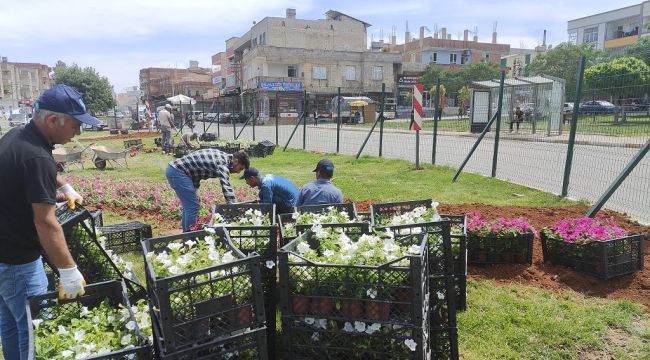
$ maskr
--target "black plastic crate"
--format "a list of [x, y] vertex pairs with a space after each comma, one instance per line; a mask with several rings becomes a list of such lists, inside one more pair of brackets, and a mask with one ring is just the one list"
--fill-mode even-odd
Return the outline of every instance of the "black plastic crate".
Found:
[[121, 254], [129, 252], [140, 252], [142, 248], [139, 242], [143, 239], [152, 237], [152, 229], [150, 225], [137, 221], [128, 222], [97, 227], [97, 231], [105, 238], [105, 247], [117, 254]]
[[[420, 325], [426, 320], [426, 296], [428, 292], [428, 274], [426, 258], [426, 250], [427, 234], [422, 234], [404, 239], [404, 244], [425, 247], [421, 255], [410, 254], [401, 259], [409, 259], [409, 266], [397, 266], [398, 259], [379, 266], [324, 264], [311, 261], [298, 254], [296, 248], [300, 242], [307, 241], [312, 249], [318, 251], [319, 242], [308, 230], [279, 251], [280, 289], [280, 302], [283, 316], [289, 316], [322, 318], [346, 321], [365, 321], [413, 326]], [[374, 294], [370, 297], [369, 289], [375, 289]]]
[[[428, 328], [421, 326], [395, 326], [390, 324], [367, 322], [358, 322], [354, 323], [325, 319], [306, 318], [282, 316], [285, 348], [285, 358], [294, 360], [333, 359], [341, 360], [354, 359], [378, 359], [429, 360]], [[409, 348], [406, 342], [410, 340], [413, 348]], [[379, 328], [373, 327], [379, 325]]]
[[217, 134], [206, 132], [199, 136], [199, 140], [201, 141], [205, 141], [210, 142], [208, 141], [213, 141], [217, 140]]
[[241, 150], [241, 144], [239, 143], [227, 143], [223, 149], [223, 151], [227, 153], [232, 154]]
[[264, 327], [242, 332], [234, 335], [224, 337], [208, 343], [197, 346], [193, 346], [170, 353], [164, 351], [165, 346], [165, 342], [157, 323], [152, 324], [157, 359], [164, 360], [203, 360], [214, 359], [247, 360], [256, 359], [261, 360], [274, 359], [268, 356], [266, 348], [267, 347], [266, 330]]
[[455, 286], [455, 279], [454, 275], [445, 275], [441, 276], [431, 275], [429, 278], [429, 311], [428, 313], [430, 317], [429, 322], [431, 329], [453, 327], [457, 326], [456, 311], [457, 290]]
[[570, 243], [546, 237], [545, 231], [541, 231], [541, 237], [544, 261], [557, 265], [568, 266], [576, 271], [592, 275], [602, 279], [608, 279], [642, 270], [644, 265], [644, 236], [639, 234], [606, 241], [595, 241], [584, 244], [576, 243]]
[[371, 211], [371, 223], [375, 226], [382, 226], [384, 225], [378, 224], [379, 216], [391, 216], [406, 213], [411, 211], [418, 207], [432, 208], [432, 199], [424, 199], [422, 200], [417, 200], [382, 203], [372, 204], [370, 209]]
[[261, 149], [264, 154], [267, 155], [272, 155], [276, 146], [274, 143], [268, 140], [263, 140], [265, 141], [260, 142], [255, 146], [257, 149]]
[[345, 211], [347, 213], [350, 220], [356, 220], [357, 214], [356, 208], [354, 203], [343, 203], [341, 204], [333, 204], [311, 205], [305, 205], [296, 207], [296, 212], [301, 213], [326, 213], [331, 207], [338, 211], [341, 212]]
[[440, 214], [441, 217], [449, 220], [450, 224], [450, 234], [453, 260], [452, 272], [454, 276], [454, 285], [457, 293], [456, 302], [456, 310], [461, 311], [466, 310], [466, 289], [467, 269], [468, 259], [467, 244], [466, 221], [466, 216], [462, 215]]
[[98, 209], [94, 211], [91, 211], [91, 215], [94, 220], [95, 224], [95, 226], [103, 226], [103, 214], [101, 209]]
[[[233, 245], [223, 227], [218, 227], [213, 234], [205, 231], [199, 231], [143, 240], [142, 244], [145, 257], [145, 271], [147, 279], [147, 288], [152, 307], [152, 321], [160, 322], [161, 334], [165, 340], [164, 347], [165, 352], [170, 353], [189, 346], [198, 346], [241, 329], [259, 327], [265, 323], [265, 314], [263, 300], [263, 292], [260, 275], [260, 257], [256, 254], [245, 255]], [[169, 243], [184, 243], [188, 240], [201, 241], [208, 235], [212, 236], [217, 244], [231, 251], [236, 260], [225, 264], [212, 266], [182, 274], [158, 278], [147, 256], [149, 252], [158, 253], [166, 250]], [[224, 287], [230, 291], [224, 294]]]
[[[231, 222], [240, 218], [248, 209], [258, 210], [270, 218], [270, 224], [276, 224], [276, 219], [275, 215], [276, 213], [275, 204], [240, 203], [237, 204], [215, 204], [213, 210], [213, 214], [217, 213], [221, 215], [226, 222]], [[213, 218], [211, 222], [215, 222]]]
[[[30, 298], [26, 304], [27, 310], [27, 323], [30, 324], [29, 329], [29, 360], [35, 359], [35, 343], [34, 330], [32, 326], [32, 319], [37, 317], [41, 312], [45, 312], [45, 317], [57, 316], [60, 314], [79, 314], [83, 307], [92, 308], [99, 305], [104, 299], [108, 299], [116, 307], [123, 305], [125, 308], [130, 309], [130, 304], [126, 295], [124, 283], [121, 281], [109, 281], [90, 285], [85, 287], [85, 295], [69, 300], [58, 300], [58, 292], [52, 292]], [[91, 357], [93, 359], [117, 359], [132, 358], [142, 360], [151, 360], [150, 347], [146, 340], [142, 335], [136, 325], [136, 334], [138, 338], [138, 346], [132, 348], [119, 350], [100, 356]], [[130, 319], [135, 322], [134, 317], [129, 309]]]
[[138, 139], [140, 138], [136, 139], [132, 139], [124, 140], [123, 142], [125, 150], [126, 149], [128, 149], [134, 146], [135, 146], [137, 147], [142, 146], [142, 139]]
[[455, 294], [455, 303], [457, 311], [465, 311], [467, 308], [467, 275], [462, 275], [454, 274], [452, 275]]
[[[131, 277], [126, 277], [115, 264], [106, 252], [97, 239], [93, 218], [89, 211], [80, 206], [76, 206], [75, 209], [70, 209], [66, 204], [56, 210], [56, 216], [63, 229], [64, 234], [68, 248], [73, 258], [88, 284], [112, 280], [121, 279], [125, 280], [129, 296], [136, 298], [144, 296], [145, 292], [142, 284], [133, 273]], [[55, 269], [49, 260], [44, 256], [45, 260]]]
[[448, 327], [450, 328], [431, 329], [429, 336], [429, 348], [431, 352], [431, 356], [430, 359], [435, 360], [455, 360], [459, 359], [458, 340], [458, 331], [456, 327]]
[[534, 232], [529, 232], [523, 234], [502, 238], [478, 236], [474, 234], [468, 234], [467, 240], [468, 258], [468, 263], [481, 264], [514, 263], [527, 264], [532, 264], [532, 259]]

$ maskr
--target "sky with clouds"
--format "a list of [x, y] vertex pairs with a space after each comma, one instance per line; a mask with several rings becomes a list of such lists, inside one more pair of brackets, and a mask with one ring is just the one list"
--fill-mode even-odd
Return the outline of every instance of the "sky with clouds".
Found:
[[384, 40], [388, 41], [392, 28], [396, 29], [398, 43], [403, 43], [406, 21], [413, 36], [418, 37], [420, 26], [425, 26], [432, 31], [437, 23], [438, 28], [445, 27], [455, 40], [466, 29], [478, 29], [479, 41], [490, 42], [493, 28], [496, 22], [499, 43], [507, 43], [514, 47], [531, 48], [542, 43], [543, 30], [547, 29], [547, 44], [557, 44], [567, 40], [566, 28], [568, 20], [631, 5], [640, 4], [641, 0], [606, 1], [602, 0], [521, 0], [513, 1], [457, 0], [453, 1], [425, 0], [388, 1], [384, 0], [330, 1], [303, 0], [299, 2], [284, 0], [188, 0], [184, 1], [150, 0], [20, 0], [1, 0], [0, 5], [0, 56], [8, 57], [9, 61], [42, 63], [52, 66], [59, 60], [84, 67], [90, 66], [109, 79], [118, 93], [126, 87], [138, 85], [139, 69], [149, 67], [187, 67], [190, 60], [198, 60], [201, 67], [211, 66], [211, 55], [225, 50], [225, 40], [234, 36], [242, 36], [256, 22], [267, 16], [284, 17], [286, 8], [295, 8], [299, 19], [322, 19], [327, 10], [336, 10], [371, 24], [367, 35], [379, 41], [383, 29]]

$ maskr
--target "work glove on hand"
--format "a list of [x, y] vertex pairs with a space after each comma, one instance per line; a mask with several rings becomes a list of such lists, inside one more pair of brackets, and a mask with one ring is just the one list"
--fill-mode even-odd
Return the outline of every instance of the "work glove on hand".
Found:
[[83, 197], [78, 193], [74, 190], [70, 184], [66, 184], [62, 186], [57, 190], [59, 191], [65, 195], [67, 201], [70, 208], [73, 209], [75, 208], [76, 204], [80, 204], [80, 206], [83, 202]]
[[79, 271], [76, 266], [68, 269], [58, 269], [60, 274], [59, 285], [59, 299], [72, 299], [85, 294], [84, 285], [85, 287], [86, 283], [82, 275]]

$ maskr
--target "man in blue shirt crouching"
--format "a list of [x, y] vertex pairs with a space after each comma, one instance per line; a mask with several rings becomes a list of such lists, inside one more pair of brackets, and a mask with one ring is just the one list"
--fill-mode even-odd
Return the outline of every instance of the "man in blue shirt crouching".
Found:
[[330, 160], [324, 159], [319, 161], [316, 168], [312, 171], [316, 173], [316, 181], [306, 184], [301, 188], [297, 203], [297, 206], [331, 204], [343, 203], [343, 196], [341, 190], [332, 184], [331, 181], [334, 171], [334, 165]]
[[279, 214], [288, 213], [292, 213], [297, 200], [299, 192], [296, 186], [288, 179], [272, 174], [268, 174], [261, 177], [258, 170], [253, 167], [249, 167], [244, 173], [241, 179], [245, 179], [247, 184], [251, 187], [259, 187], [259, 203], [264, 204], [268, 204], [272, 203], [276, 205], [276, 212]]

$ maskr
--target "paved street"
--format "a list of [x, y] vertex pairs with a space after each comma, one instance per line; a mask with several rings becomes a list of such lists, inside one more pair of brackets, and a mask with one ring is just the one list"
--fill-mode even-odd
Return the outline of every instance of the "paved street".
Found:
[[[567, 145], [562, 142], [564, 137], [538, 138], [521, 134], [511, 134], [503, 137], [499, 144], [498, 178], [556, 194], [561, 192]], [[569, 198], [582, 199], [592, 203], [601, 195], [634, 155], [645, 139], [631, 138], [620, 138], [608, 145], [586, 145], [591, 138], [595, 144], [607, 144], [608, 137], [589, 137], [577, 138], [581, 146], [576, 144], [569, 190]], [[650, 159], [646, 156], [606, 204], [607, 208], [626, 213], [645, 223], [650, 223]], [[436, 164], [458, 168], [475, 141], [476, 135], [447, 133], [438, 136]], [[415, 162], [415, 136], [413, 132], [385, 130], [383, 156]], [[307, 125], [306, 150], [336, 152], [336, 127], [328, 124], [319, 126]], [[493, 138], [486, 137], [464, 170], [489, 176], [491, 172], [492, 153], [494, 145]], [[367, 128], [346, 128], [341, 131], [340, 150], [343, 154], [356, 155], [368, 132]], [[431, 163], [432, 136], [430, 132], [420, 135], [420, 162], [424, 164]], [[256, 140], [268, 139], [275, 142], [275, 126], [256, 126]], [[379, 138], [377, 129], [368, 142], [362, 154], [376, 156], [378, 152]], [[284, 147], [293, 129], [293, 125], [280, 125], [279, 144]], [[298, 126], [289, 148], [302, 148], [302, 126]], [[221, 126], [221, 138], [233, 139], [233, 128], [229, 126]], [[241, 134], [240, 139], [252, 139], [252, 128], [248, 127]], [[217, 133], [216, 123], [208, 131]], [[203, 130], [200, 122], [195, 130]]]

